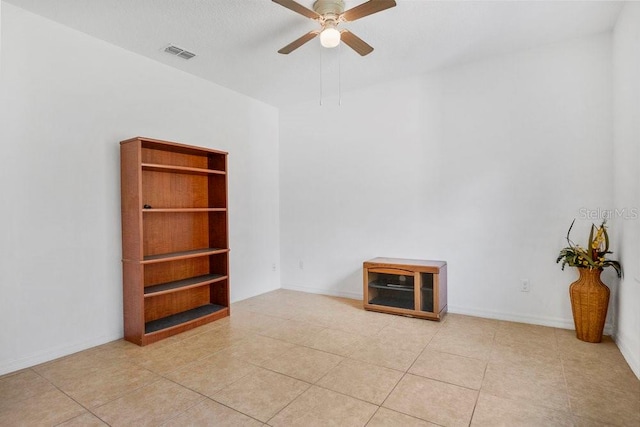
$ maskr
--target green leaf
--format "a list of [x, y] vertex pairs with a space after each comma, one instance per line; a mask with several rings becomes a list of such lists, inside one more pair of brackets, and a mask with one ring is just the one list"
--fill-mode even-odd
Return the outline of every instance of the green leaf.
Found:
[[568, 230], [566, 238], [570, 246], [572, 246], [572, 244], [570, 238], [570, 233], [575, 222], [575, 217], [571, 224]]
[[592, 257], [592, 253], [593, 249], [592, 250], [593, 238], [595, 226], [593, 223], [590, 231], [588, 244], [587, 249], [587, 257], [591, 260], [593, 261]]

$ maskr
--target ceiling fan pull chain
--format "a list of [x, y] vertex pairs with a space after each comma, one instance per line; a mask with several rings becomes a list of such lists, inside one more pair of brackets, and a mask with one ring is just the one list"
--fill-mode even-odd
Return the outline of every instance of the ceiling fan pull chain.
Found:
[[323, 50], [321, 48], [320, 51], [320, 65], [319, 69], [320, 89], [320, 96], [319, 105], [322, 106], [323, 104], [322, 99], [323, 101], [323, 71], [322, 73], [323, 67], [322, 68], [323, 63], [322, 58], [323, 54]]
[[342, 48], [342, 42], [338, 48], [338, 106], [342, 106], [341, 87], [341, 68]]

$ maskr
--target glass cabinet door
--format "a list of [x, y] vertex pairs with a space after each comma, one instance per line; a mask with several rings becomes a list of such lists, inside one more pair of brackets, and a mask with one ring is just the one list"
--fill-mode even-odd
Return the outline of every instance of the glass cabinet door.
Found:
[[395, 271], [390, 269], [382, 270], [371, 269], [368, 274], [368, 303], [370, 304], [409, 309], [414, 310], [415, 292], [415, 279], [413, 273], [400, 270]]
[[433, 312], [434, 310], [434, 275], [431, 273], [420, 273], [421, 282], [420, 293], [420, 311]]

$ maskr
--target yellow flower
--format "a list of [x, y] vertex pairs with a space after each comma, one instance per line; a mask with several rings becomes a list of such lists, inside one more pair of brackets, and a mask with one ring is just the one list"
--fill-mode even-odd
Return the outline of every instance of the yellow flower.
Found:
[[604, 241], [604, 227], [597, 228], [597, 232], [595, 237], [591, 245], [593, 249], [597, 249]]

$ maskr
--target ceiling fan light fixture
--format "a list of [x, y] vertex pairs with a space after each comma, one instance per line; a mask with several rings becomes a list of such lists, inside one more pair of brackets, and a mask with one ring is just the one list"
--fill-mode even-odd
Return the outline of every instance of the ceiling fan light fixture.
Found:
[[369, 0], [345, 11], [345, 0], [316, 0], [313, 5], [313, 11], [294, 0], [271, 0], [274, 2], [292, 11], [318, 22], [321, 26], [321, 30], [313, 30], [295, 40], [277, 52], [281, 54], [289, 54], [314, 38], [319, 35], [322, 47], [333, 48], [339, 45], [341, 41], [361, 56], [366, 56], [375, 49], [347, 29], [337, 30], [338, 23], [351, 22], [396, 6], [396, 0]]
[[339, 45], [341, 39], [341, 35], [339, 31], [335, 27], [335, 25], [327, 25], [320, 34], [320, 41], [322, 46], [326, 48], [333, 48]]

